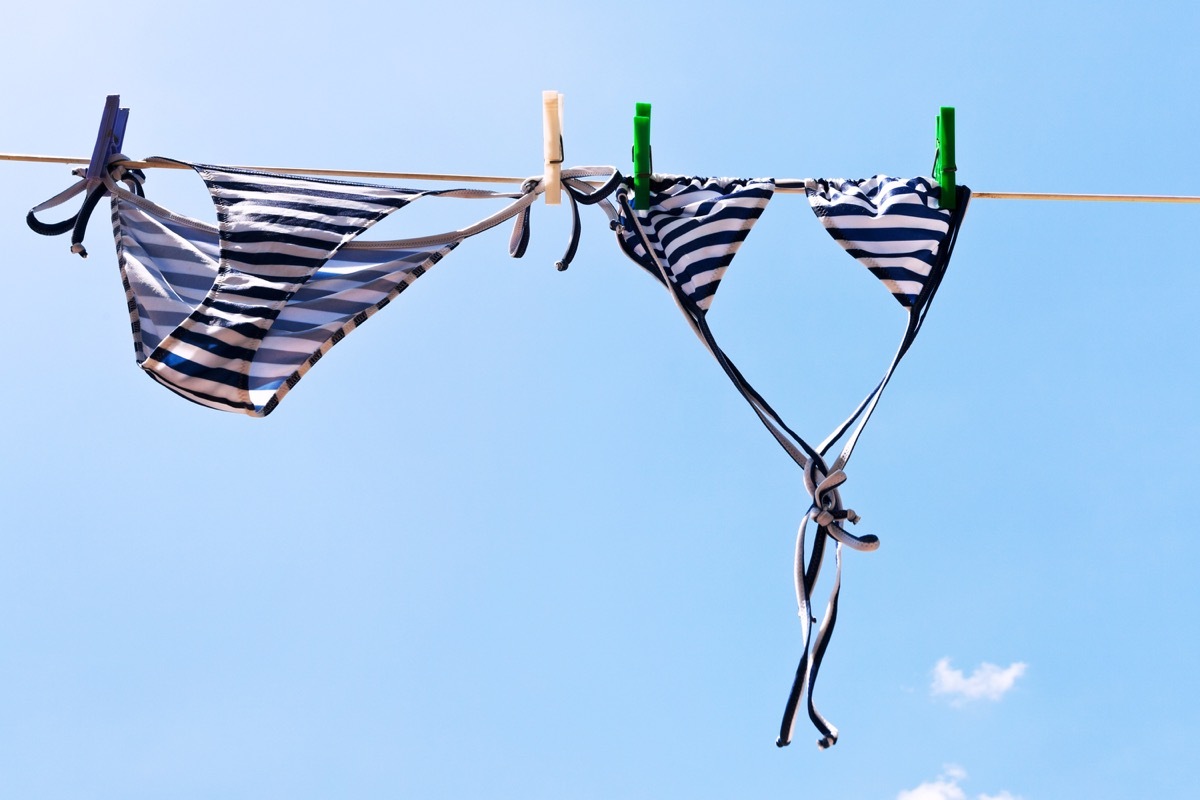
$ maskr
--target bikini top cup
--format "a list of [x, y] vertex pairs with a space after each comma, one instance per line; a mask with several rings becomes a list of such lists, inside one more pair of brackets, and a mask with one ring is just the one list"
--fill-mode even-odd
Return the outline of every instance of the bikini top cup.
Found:
[[[843, 507], [839, 489], [846, 479], [844, 468], [892, 373], [914, 340], [947, 267], [970, 194], [968, 188], [959, 186], [955, 211], [939, 209], [940, 186], [927, 178], [899, 179], [879, 175], [863, 180], [812, 180], [783, 183], [768, 179], [704, 178], [654, 174], [650, 183], [650, 202], [645, 210], [632, 208], [628, 186], [616, 191], [620, 214], [617, 243], [630, 258], [665, 286], [691, 327], [774, 438], [801, 469], [811, 504], [798, 530], [794, 571], [804, 647], [784, 712], [777, 744], [782, 747], [791, 742], [800, 701], [806, 698], [808, 714], [821, 736], [817, 744], [824, 749], [837, 741], [838, 730], [819, 714], [812, 699], [817, 674], [836, 620], [843, 544], [862, 551], [878, 548], [877, 536], [850, 534], [845, 525], [859, 521], [854, 511]], [[716, 341], [705, 317], [723, 276], [777, 188], [804, 189], [816, 217], [842, 247], [875, 275], [907, 311], [907, 323], [898, 349], [882, 379], [842, 424], [815, 448], [793, 431], [746, 379]], [[811, 594], [818, 578], [827, 540], [835, 541], [835, 576], [826, 613], [814, 638]], [[805, 534], [810, 521], [819, 528], [806, 559]], [[826, 457], [840, 440], [844, 445], [831, 464]]]
[[[81, 244], [88, 215], [101, 194], [110, 193], [118, 262], [128, 301], [137, 362], [148, 375], [177, 394], [207, 407], [265, 417], [331, 347], [393, 300], [467, 238], [509, 220], [517, 221], [509, 249], [515, 257], [523, 254], [529, 237], [529, 208], [544, 187], [534, 179], [512, 194], [473, 189], [424, 191], [187, 163], [204, 180], [216, 210], [217, 226], [172, 213], [144, 198], [142, 173], [115, 168], [99, 191], [90, 193], [77, 217], [52, 225], [42, 224], [30, 212], [31, 227], [42, 233], [73, 232], [73, 250], [87, 255]], [[428, 197], [511, 200], [506, 208], [463, 230], [397, 241], [362, 241], [358, 238], [378, 222], [415, 201]], [[620, 176], [611, 168], [581, 168], [563, 171], [563, 182], [575, 219], [567, 252], [559, 266], [563, 269], [575, 253], [580, 229], [577, 204], [597, 203], [615, 187]], [[70, 195], [70, 190], [33, 210], [54, 206]], [[588, 176], [609, 180], [599, 187], [582, 180]]]

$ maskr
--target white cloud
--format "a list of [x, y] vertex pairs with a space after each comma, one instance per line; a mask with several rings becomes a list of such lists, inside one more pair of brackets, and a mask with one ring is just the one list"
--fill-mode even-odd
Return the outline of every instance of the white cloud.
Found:
[[965, 800], [965, 793], [958, 784], [967, 777], [965, 770], [960, 766], [953, 764], [946, 764], [943, 768], [943, 772], [936, 780], [925, 782], [910, 790], [902, 790], [897, 796], [897, 800]]
[[937, 780], [923, 783], [910, 790], [902, 790], [897, 796], [897, 800], [965, 800], [965, 794], [955, 779], [940, 778]]
[[[997, 701], [1014, 686], [1017, 679], [1025, 672], [1027, 665], [1023, 662], [1016, 662], [1004, 669], [989, 663], [983, 663], [968, 677], [960, 670], [951, 668], [949, 658], [943, 658], [937, 662], [933, 671], [932, 693], [937, 694], [944, 694], [953, 696], [952, 702], [957, 705], [969, 701], [983, 698]], [[987, 800], [1007, 800], [1007, 798], [998, 797]]]
[[[967, 774], [962, 767], [951, 764], [944, 765], [942, 774], [935, 780], [925, 782], [912, 789], [899, 792], [896, 800], [966, 800], [967, 796], [959, 784], [966, 779]], [[979, 794], [976, 800], [1022, 800], [1017, 796], [1007, 791], [1002, 791], [997, 795]]]

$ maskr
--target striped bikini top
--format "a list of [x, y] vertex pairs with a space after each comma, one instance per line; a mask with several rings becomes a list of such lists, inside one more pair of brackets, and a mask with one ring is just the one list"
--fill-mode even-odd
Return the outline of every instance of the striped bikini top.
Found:
[[[809, 717], [821, 735], [818, 745], [824, 749], [836, 742], [838, 732], [815, 708], [812, 695], [819, 667], [835, 623], [840, 586], [842, 544], [861, 551], [878, 548], [877, 536], [851, 534], [845, 523], [857, 523], [859, 515], [843, 506], [839, 489], [846, 479], [844, 469], [895, 368], [913, 343], [946, 270], [971, 192], [960, 185], [954, 211], [939, 208], [940, 187], [928, 178], [898, 179], [880, 175], [864, 180], [812, 180], [784, 183], [768, 179], [708, 178], [653, 175], [647, 209], [633, 209], [628, 186], [617, 190], [617, 201], [621, 211], [616, 240], [624, 253], [667, 288], [684, 318], [776, 440], [801, 469], [810, 504], [797, 536], [794, 581], [802, 628], [803, 650], [786, 706], [777, 742], [781, 747], [791, 742], [800, 701], [806, 700]], [[794, 432], [754, 388], [717, 343], [706, 317], [727, 268], [775, 192], [775, 188], [803, 189], [816, 216], [839, 245], [874, 274], [908, 313], [900, 345], [881, 380], [841, 425], [816, 447]], [[827, 540], [835, 543], [835, 575], [827, 612], [813, 637], [812, 593], [821, 568]], [[810, 522], [819, 528], [809, 553], [805, 548], [805, 533]], [[843, 448], [834, 460], [826, 460], [839, 441]]]

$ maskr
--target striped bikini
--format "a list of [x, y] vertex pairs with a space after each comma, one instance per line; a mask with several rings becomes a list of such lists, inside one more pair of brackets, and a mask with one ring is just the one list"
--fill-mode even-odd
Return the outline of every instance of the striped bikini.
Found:
[[[859, 517], [843, 506], [839, 489], [846, 479], [844, 469], [893, 372], [913, 342], [946, 271], [970, 192], [959, 186], [955, 211], [938, 209], [939, 186], [926, 178], [784, 181], [654, 175], [649, 209], [635, 210], [619, 173], [605, 167], [563, 170], [563, 183], [573, 211], [572, 234], [560, 269], [574, 256], [580, 233], [578, 204], [597, 204], [607, 214], [623, 252], [667, 288], [684, 317], [771, 434], [801, 469], [810, 504], [796, 537], [795, 584], [804, 644], [776, 744], [789, 744], [802, 700], [825, 748], [836, 742], [838, 732], [813, 705], [814, 683], [837, 617], [842, 545], [865, 551], [879, 547], [875, 535], [855, 536], [845, 528]], [[46, 225], [33, 215], [83, 191], [84, 181], [35, 208], [27, 219], [35, 231], [49, 235], [72, 231], [72, 249], [85, 255], [82, 242], [87, 216], [103, 194], [110, 194], [119, 267], [126, 291], [137, 361], [147, 374], [177, 394], [207, 407], [265, 417], [330, 348], [393, 300], [467, 238], [511, 219], [516, 220], [509, 253], [522, 256], [528, 243], [530, 205], [544, 187], [536, 178], [510, 194], [471, 189], [424, 191], [185, 163], [203, 178], [217, 212], [217, 226], [172, 213], [143, 197], [141, 172], [114, 166], [101, 187], [89, 190], [82, 209], [73, 219]], [[902, 341], [882, 379], [843, 423], [815, 448], [794, 432], [752, 386], [717, 343], [705, 318], [721, 281], [741, 245], [778, 188], [803, 189], [820, 222], [843, 248], [873, 273], [908, 313]], [[509, 199], [508, 206], [467, 229], [398, 241], [359, 241], [360, 235], [399, 209], [426, 197]], [[835, 579], [824, 618], [813, 636], [812, 596], [829, 539], [835, 541]], [[810, 522], [819, 529], [809, 550], [804, 539]], [[826, 456], [843, 439], [842, 450], [831, 463]], [[618, 209], [606, 199], [615, 192]]]
[[[769, 179], [694, 178], [654, 175], [648, 209], [633, 209], [627, 187], [618, 190], [617, 200], [622, 212], [616, 238], [622, 250], [668, 289], [688, 323], [772, 435], [801, 469], [810, 505], [798, 531], [795, 554], [795, 586], [804, 646], [785, 709], [777, 744], [782, 747], [791, 742], [800, 702], [806, 700], [809, 717], [821, 735], [818, 744], [823, 749], [835, 743], [839, 732], [814, 707], [813, 694], [817, 674], [836, 621], [840, 589], [842, 544], [857, 550], [876, 550], [880, 541], [873, 535], [857, 536], [846, 530], [845, 522], [857, 523], [858, 515], [843, 506], [839, 489], [846, 479], [844, 468], [896, 367], [913, 342], [944, 275], [970, 194], [966, 187], [958, 187], [956, 210], [939, 209], [940, 187], [924, 177], [905, 180], [879, 176], [863, 180], [812, 180], [786, 184]], [[841, 246], [875, 275], [907, 311], [907, 323], [901, 343], [883, 378], [845, 421], [815, 448], [794, 432], [751, 385], [717, 343], [705, 318], [724, 274], [775, 192], [775, 188], [803, 189], [818, 219]], [[819, 575], [828, 539], [835, 542], [835, 577], [826, 613], [813, 638], [812, 592]], [[805, 535], [810, 521], [819, 528], [810, 552], [806, 552]], [[844, 440], [841, 452], [830, 464], [825, 460], [834, 446]]]
[[[520, 257], [528, 241], [529, 208], [543, 187], [533, 179], [514, 195], [474, 189], [423, 191], [186, 163], [203, 178], [217, 212], [217, 226], [172, 213], [142, 197], [140, 173], [120, 171], [108, 176], [104, 188], [112, 197], [112, 219], [120, 271], [127, 296], [137, 362], [150, 377], [185, 398], [208, 407], [260, 417], [270, 414], [282, 399], [329, 349], [394, 299], [467, 238], [514, 218], [516, 223], [510, 251]], [[512, 200], [504, 209], [466, 229], [400, 241], [361, 241], [357, 238], [382, 219], [424, 197]], [[577, 203], [597, 203], [615, 188], [620, 176], [610, 168], [580, 168], [563, 172], [563, 184], [575, 215], [572, 239], [560, 268], [574, 255], [579, 232]], [[76, 252], [81, 252], [84, 220], [74, 222]], [[69, 226], [39, 224], [44, 232], [65, 232]], [[589, 176], [608, 180], [599, 188], [581, 179]]]

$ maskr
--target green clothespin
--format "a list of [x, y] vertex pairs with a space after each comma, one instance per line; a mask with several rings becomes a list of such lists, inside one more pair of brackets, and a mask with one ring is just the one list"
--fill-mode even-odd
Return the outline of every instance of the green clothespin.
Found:
[[634, 131], [633, 158], [634, 208], [643, 211], [649, 207], [650, 178], [652, 171], [652, 160], [650, 140], [651, 103], [637, 103], [635, 107], [635, 116], [633, 122]]
[[943, 209], [955, 209], [957, 196], [956, 175], [955, 136], [955, 109], [951, 107], [941, 107], [937, 122], [936, 136], [937, 140], [937, 155], [935, 165], [934, 176], [941, 188], [939, 206]]

